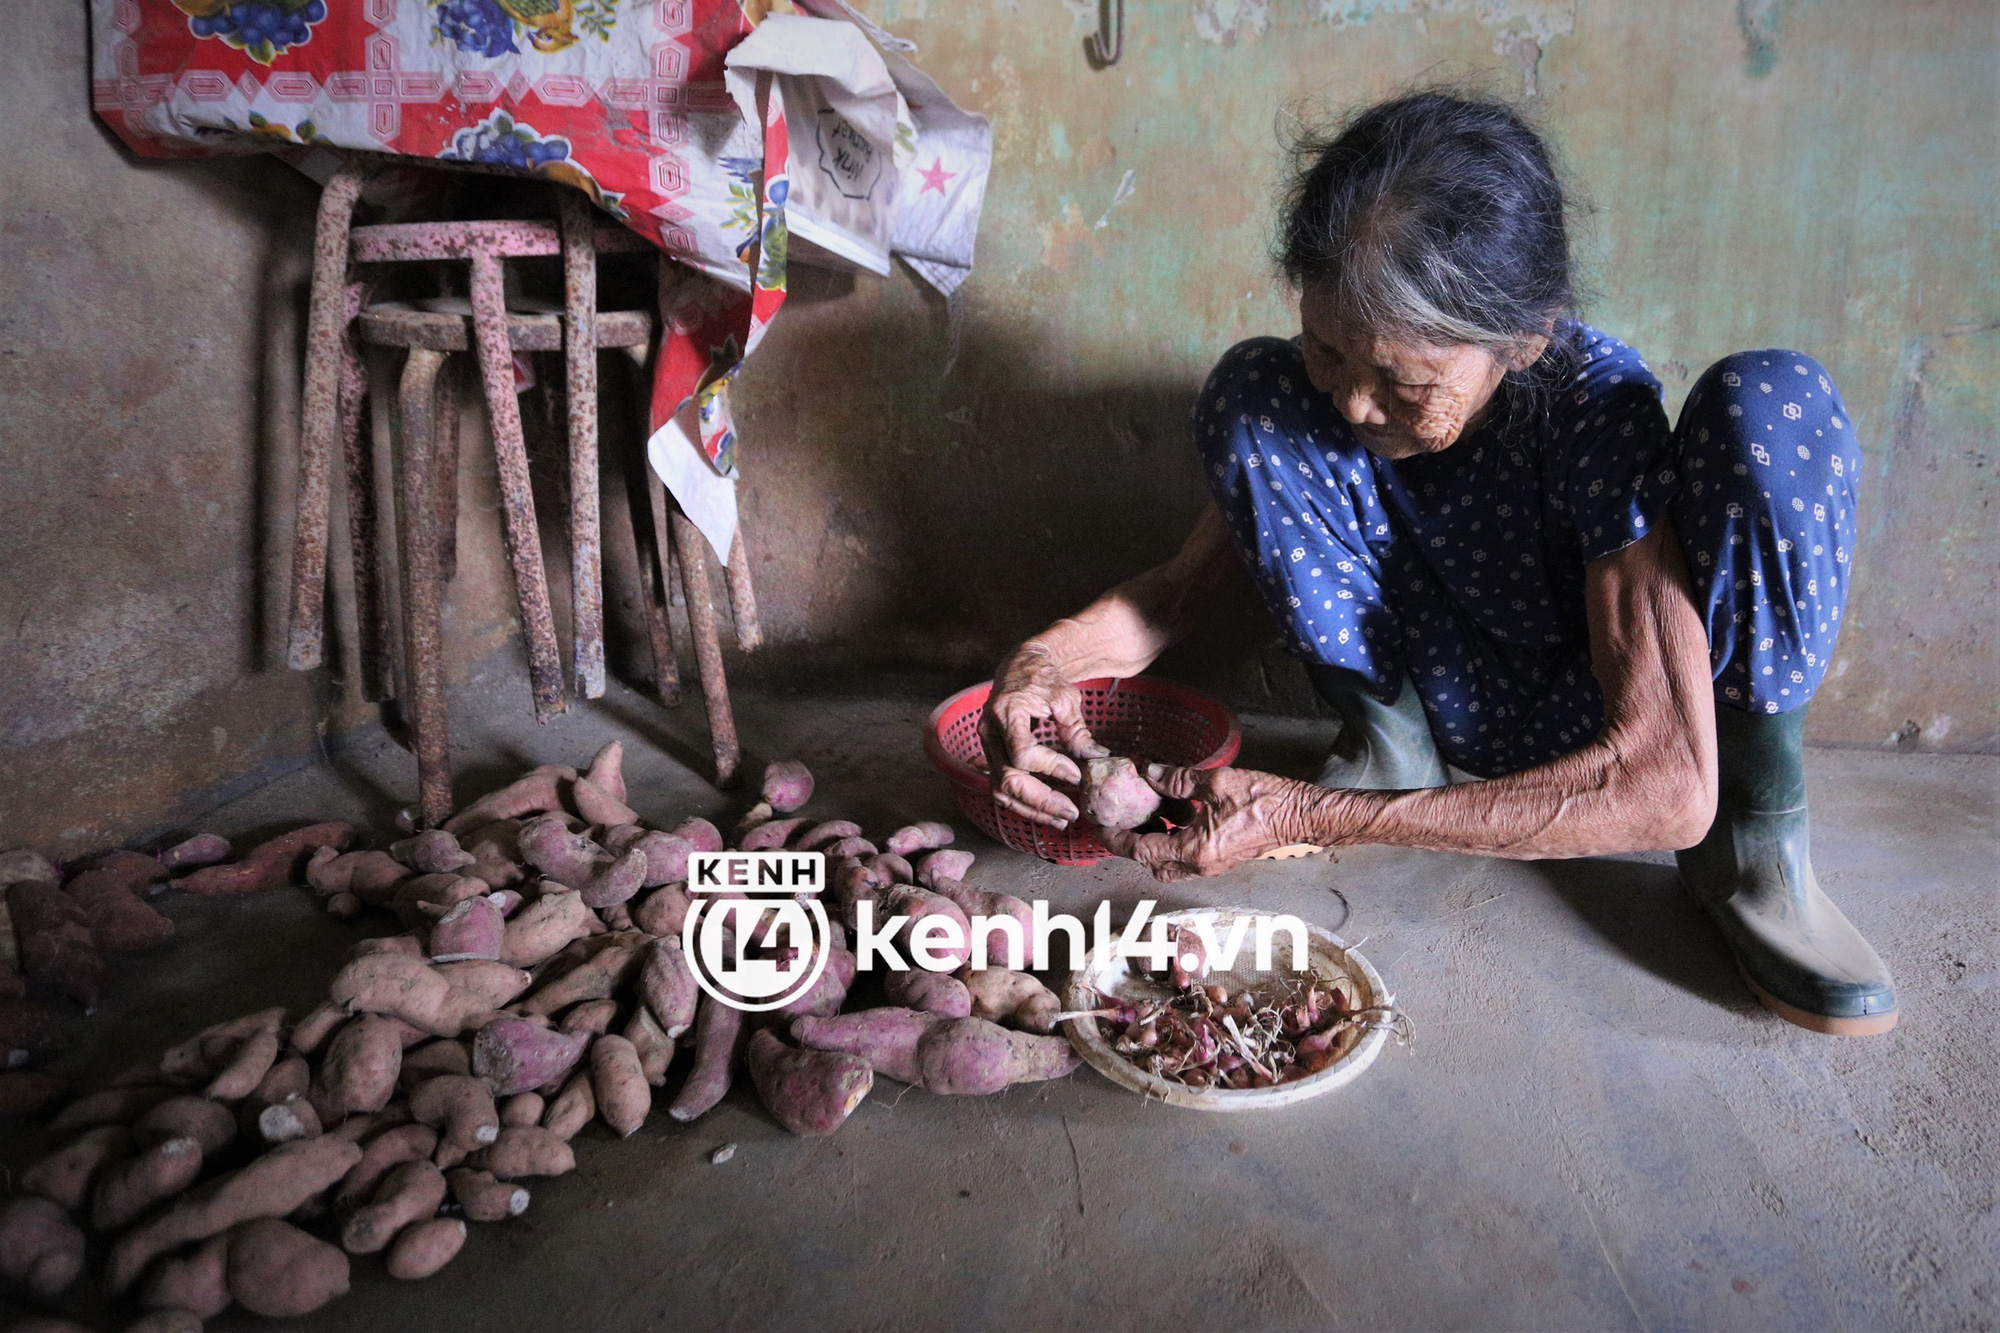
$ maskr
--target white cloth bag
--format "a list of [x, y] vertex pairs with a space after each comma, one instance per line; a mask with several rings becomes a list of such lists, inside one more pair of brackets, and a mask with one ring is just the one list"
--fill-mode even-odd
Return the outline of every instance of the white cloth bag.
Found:
[[888, 274], [898, 195], [917, 137], [910, 110], [877, 50], [860, 30], [848, 22], [795, 15], [772, 15], [729, 53], [725, 60], [729, 88], [748, 119], [755, 122], [756, 74], [770, 73], [785, 114], [790, 147], [785, 208], [790, 261]]

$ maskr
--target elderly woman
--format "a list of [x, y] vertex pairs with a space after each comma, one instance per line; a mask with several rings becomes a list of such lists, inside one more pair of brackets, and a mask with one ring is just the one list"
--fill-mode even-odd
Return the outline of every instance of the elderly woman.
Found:
[[[1078, 817], [1074, 803], [1040, 779], [1078, 780], [1074, 759], [1100, 753], [1081, 721], [1075, 680], [1136, 675], [1217, 600], [1244, 595], [1244, 575], [1343, 726], [1316, 785], [1247, 770], [1151, 770], [1157, 790], [1196, 803], [1192, 821], [1170, 833], [1109, 834], [1110, 845], [1164, 879], [1217, 874], [1284, 845], [1377, 843], [1515, 858], [1576, 857], [1676, 848], [1684, 885], [1717, 922], [1751, 988], [1778, 1015], [1821, 1033], [1883, 1033], [1898, 1017], [1891, 977], [1877, 954], [1817, 885], [1810, 861], [1801, 739], [1808, 704], [1833, 652], [1853, 560], [1859, 453], [1838, 390], [1815, 360], [1783, 349], [1732, 354], [1703, 373], [1670, 427], [1657, 380], [1634, 349], [1575, 320], [1562, 190], [1540, 138], [1505, 105], [1429, 92], [1378, 105], [1302, 152], [1281, 228], [1281, 267], [1299, 295], [1301, 336], [1252, 338], [1222, 357], [1195, 405], [1194, 435], [1212, 500], [1179, 554], [1028, 640], [1002, 662], [983, 729], [1001, 806], [1057, 828]], [[1450, 784], [1446, 764], [1479, 780]]]

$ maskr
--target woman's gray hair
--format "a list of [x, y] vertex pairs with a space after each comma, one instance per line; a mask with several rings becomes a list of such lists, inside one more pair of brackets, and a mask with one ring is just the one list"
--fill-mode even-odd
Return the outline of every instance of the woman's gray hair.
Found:
[[1553, 321], [1570, 312], [1574, 301], [1563, 189], [1541, 137], [1510, 107], [1498, 101], [1429, 90], [1371, 106], [1331, 134], [1306, 132], [1296, 140], [1275, 258], [1289, 282], [1331, 301], [1334, 318], [1344, 327], [1439, 344], [1469, 344], [1502, 353], [1548, 331]]

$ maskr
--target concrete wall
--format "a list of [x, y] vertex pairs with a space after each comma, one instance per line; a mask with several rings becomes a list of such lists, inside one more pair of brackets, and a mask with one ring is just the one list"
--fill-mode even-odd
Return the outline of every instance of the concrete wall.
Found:
[[[922, 44], [921, 62], [957, 97], [993, 117], [997, 151], [977, 275], [949, 306], [910, 281], [797, 273], [788, 310], [745, 377], [740, 401], [753, 561], [772, 649], [738, 671], [778, 679], [912, 665], [975, 679], [1008, 643], [1173, 549], [1203, 499], [1183, 425], [1192, 393], [1219, 352], [1245, 335], [1291, 330], [1294, 317], [1264, 258], [1283, 115], [1344, 107], [1426, 78], [1470, 79], [1528, 99], [1595, 207], [1585, 234], [1594, 320], [1638, 345], [1664, 374], [1673, 406], [1702, 366], [1734, 348], [1780, 344], [1811, 350], [1839, 377], [1868, 454], [1862, 557], [1847, 631], [1812, 726], [1823, 741], [1987, 750], [1997, 743], [1991, 416], [2000, 396], [2000, 312], [1991, 203], [1999, 48], [1991, 6], [1852, 0], [1702, 0], [1676, 5], [1528, 0], [1129, 0], [1125, 59], [1108, 72], [1088, 69], [1080, 41], [1096, 19], [1090, 0], [876, 0], [875, 17]], [[20, 131], [0, 151], [0, 458], [0, 842], [74, 853], [166, 823], [309, 753], [315, 731], [362, 717], [327, 677], [284, 673], [279, 650], [300, 316], [314, 189], [269, 160], [138, 164], [89, 115], [83, 4], [17, 5], [0, 58], [0, 104]], [[475, 412], [468, 419], [460, 578], [451, 606], [456, 674], [508, 641], [511, 612]], [[1219, 615], [1216, 632], [1165, 665], [1250, 704], [1306, 706], [1298, 675], [1241, 620]], [[613, 623], [629, 620], [630, 577], [613, 560]], [[614, 646], [629, 674], [644, 670], [629, 636]]]
[[10, 6], [0, 57], [0, 112], [15, 129], [0, 152], [0, 558], [0, 846], [32, 845], [50, 854], [74, 854], [152, 826], [307, 755], [323, 713], [318, 681], [281, 671], [272, 556], [290, 541], [270, 498], [290, 491], [296, 397], [289, 366], [316, 192], [309, 181], [267, 159], [139, 165], [90, 114], [85, 6], [69, 2]]

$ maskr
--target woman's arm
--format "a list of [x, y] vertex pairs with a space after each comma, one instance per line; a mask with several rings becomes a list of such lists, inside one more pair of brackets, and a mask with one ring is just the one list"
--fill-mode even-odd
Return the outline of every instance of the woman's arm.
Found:
[[[1219, 510], [1212, 504], [1205, 509], [1188, 539], [1174, 558], [1111, 589], [1078, 614], [1060, 620], [1014, 649], [996, 670], [994, 689], [980, 727], [987, 754], [1008, 757], [993, 778], [996, 802], [1003, 808], [1050, 827], [1066, 827], [1078, 814], [1073, 802], [1041, 781], [1037, 774], [1076, 784], [1082, 776], [1072, 758], [1102, 755], [1083, 723], [1075, 680], [1136, 676], [1188, 630], [1201, 611], [1242, 582], [1241, 569]], [[1034, 723], [1052, 717], [1068, 754], [1034, 740]]]
[[1676, 541], [1665, 523], [1654, 534], [1586, 567], [1592, 662], [1605, 699], [1605, 726], [1590, 746], [1506, 778], [1418, 791], [1327, 790], [1266, 774], [1238, 771], [1160, 770], [1154, 784], [1167, 794], [1202, 801], [1205, 808], [1195, 822], [1171, 835], [1124, 836], [1111, 846], [1168, 878], [1216, 873], [1280, 845], [1379, 843], [1525, 859], [1587, 856], [1691, 846], [1706, 834], [1717, 799], [1713, 701], [1706, 638]]

